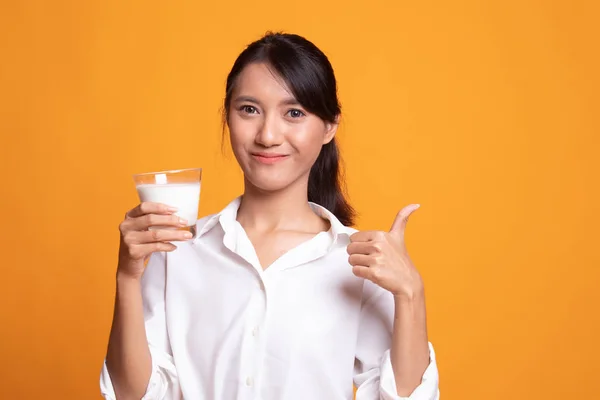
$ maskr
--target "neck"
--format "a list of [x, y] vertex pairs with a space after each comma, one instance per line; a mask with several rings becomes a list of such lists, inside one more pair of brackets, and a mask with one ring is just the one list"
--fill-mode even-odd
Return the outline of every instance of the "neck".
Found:
[[279, 191], [269, 192], [257, 188], [246, 180], [244, 192], [238, 212], [237, 219], [244, 228], [261, 232], [271, 232], [281, 230], [288, 230], [310, 232], [326, 230], [327, 223], [313, 212], [308, 202], [307, 191], [307, 179], [295, 183]]

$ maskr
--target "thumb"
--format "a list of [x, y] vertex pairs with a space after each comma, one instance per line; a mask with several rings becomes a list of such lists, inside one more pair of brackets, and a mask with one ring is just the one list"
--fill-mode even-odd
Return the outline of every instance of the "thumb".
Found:
[[404, 234], [408, 219], [413, 212], [417, 210], [421, 206], [418, 204], [412, 204], [403, 208], [397, 215], [394, 221], [390, 230], [390, 233], [399, 233]]

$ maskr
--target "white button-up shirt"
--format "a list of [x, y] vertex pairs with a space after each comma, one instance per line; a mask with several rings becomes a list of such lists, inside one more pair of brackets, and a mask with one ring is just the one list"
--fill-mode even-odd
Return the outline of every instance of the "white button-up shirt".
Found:
[[[141, 279], [146, 333], [152, 360], [152, 373], [144, 399], [171, 400], [184, 398], [190, 400], [347, 400], [353, 397], [352, 382], [357, 386], [356, 400], [439, 400], [438, 375], [433, 348], [430, 343], [430, 363], [423, 376], [421, 383], [409, 397], [398, 397], [389, 352], [391, 345], [394, 302], [391, 293], [370, 282], [353, 275], [346, 250], [350, 235], [357, 230], [343, 226], [333, 214], [321, 206], [311, 203], [312, 210], [330, 221], [331, 228], [292, 249], [263, 271], [254, 249], [243, 228], [236, 219], [241, 198], [237, 198], [221, 212], [197, 221], [197, 237], [192, 241], [179, 243], [175, 252], [153, 254]], [[100, 380], [102, 394], [108, 400], [116, 397], [105, 365]]]

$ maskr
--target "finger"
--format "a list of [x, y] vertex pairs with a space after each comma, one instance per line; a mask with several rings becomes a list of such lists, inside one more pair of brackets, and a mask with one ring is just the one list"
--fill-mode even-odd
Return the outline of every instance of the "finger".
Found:
[[390, 233], [404, 233], [408, 219], [413, 212], [417, 210], [421, 206], [418, 204], [411, 204], [411, 205], [404, 207], [397, 215], [394, 221], [390, 230]]
[[140, 217], [141, 216], [152, 213], [153, 214], [157, 214], [166, 215], [175, 213], [178, 209], [161, 203], [147, 202], [143, 202], [125, 214], [127, 217], [132, 218]]
[[367, 279], [371, 279], [371, 272], [369, 267], [357, 265], [352, 267], [352, 271], [354, 275], [360, 278]]
[[350, 239], [352, 243], [358, 242], [381, 241], [385, 239], [385, 232], [379, 231], [361, 231], [351, 234]]
[[133, 245], [129, 246], [129, 255], [132, 259], [137, 260], [145, 259], [153, 253], [158, 252], [171, 252], [178, 248], [173, 243], [158, 242], [153, 243], [141, 244]]
[[182, 230], [160, 229], [154, 229], [156, 230], [140, 231], [132, 231], [128, 233], [124, 239], [126, 243], [134, 245], [162, 242], [183, 241], [190, 240], [193, 236], [191, 232]]
[[350, 265], [355, 266], [370, 266], [374, 264], [376, 262], [373, 256], [366, 255], [362, 254], [353, 254], [349, 256], [348, 261]]
[[347, 247], [347, 251], [349, 255], [356, 254], [361, 254], [368, 255], [377, 254], [381, 253], [382, 249], [381, 243], [378, 241], [370, 241], [366, 242], [356, 242], [350, 243]]
[[174, 227], [174, 228], [187, 226], [188, 222], [184, 219], [176, 215], [169, 215], [147, 214], [142, 216], [125, 220], [124, 223], [126, 230], [135, 230], [139, 231], [146, 230], [151, 227]]

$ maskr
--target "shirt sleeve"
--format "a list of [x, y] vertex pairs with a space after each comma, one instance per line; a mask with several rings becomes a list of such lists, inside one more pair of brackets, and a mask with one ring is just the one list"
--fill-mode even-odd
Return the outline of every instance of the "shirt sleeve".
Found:
[[430, 362], [424, 373], [419, 386], [406, 398], [398, 395], [390, 357], [390, 352], [393, 329], [394, 303], [392, 294], [369, 281], [365, 280], [363, 295], [364, 302], [361, 309], [359, 333], [358, 334], [355, 363], [354, 382], [357, 388], [356, 400], [439, 400], [439, 378], [433, 346], [429, 342]]
[[[152, 363], [152, 370], [146, 393], [141, 400], [178, 400], [183, 399], [180, 389], [176, 369], [174, 363], [167, 333], [165, 311], [166, 253], [153, 253], [148, 262], [141, 281], [145, 327]], [[100, 387], [102, 396], [107, 400], [117, 400], [114, 390], [105, 362], [100, 375]]]

